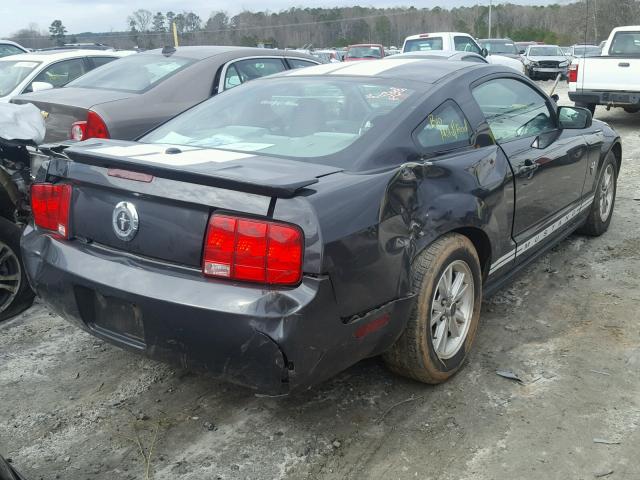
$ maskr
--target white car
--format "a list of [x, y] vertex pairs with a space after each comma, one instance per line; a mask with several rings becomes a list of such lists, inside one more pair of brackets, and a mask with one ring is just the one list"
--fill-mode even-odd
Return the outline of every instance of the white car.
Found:
[[[427, 52], [435, 50], [472, 52], [487, 57], [488, 53], [486, 49], [482, 48], [478, 43], [471, 35], [460, 32], [436, 32], [434, 33], [424, 33], [407, 37], [404, 42], [403, 46], [402, 53], [415, 52]], [[492, 55], [487, 58], [488, 63], [506, 66], [514, 69], [524, 75], [524, 65], [520, 60], [498, 55]]]
[[12, 55], [0, 58], [0, 102], [6, 103], [19, 94], [61, 87], [91, 70], [121, 57], [136, 53], [132, 51], [69, 50], [53, 50], [40, 52]]

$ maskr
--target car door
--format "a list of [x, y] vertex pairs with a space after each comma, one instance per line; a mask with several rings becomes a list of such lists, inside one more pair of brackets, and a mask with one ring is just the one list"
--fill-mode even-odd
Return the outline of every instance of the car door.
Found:
[[63, 86], [79, 77], [88, 71], [84, 58], [77, 58], [60, 61], [52, 64], [44, 68], [32, 81], [26, 88], [23, 93], [31, 92], [33, 82], [45, 82], [51, 84], [55, 89]]
[[223, 70], [218, 91], [224, 91], [256, 78], [260, 78], [269, 75], [281, 72], [288, 69], [283, 58], [261, 57], [250, 58], [237, 60], [228, 63]]
[[554, 232], [564, 230], [579, 211], [587, 169], [588, 151], [582, 134], [573, 130], [560, 130], [557, 125], [556, 108], [551, 101], [533, 86], [519, 79], [502, 77], [488, 80], [473, 86], [472, 93], [487, 121], [496, 140], [509, 160], [515, 178], [515, 204], [513, 228], [513, 237], [518, 247], [518, 255], [524, 255], [527, 249], [531, 255], [553, 237]]

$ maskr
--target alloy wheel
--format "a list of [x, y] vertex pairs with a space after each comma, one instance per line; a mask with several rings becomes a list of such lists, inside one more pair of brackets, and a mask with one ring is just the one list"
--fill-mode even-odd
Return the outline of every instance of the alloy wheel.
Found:
[[446, 267], [438, 282], [433, 296], [430, 320], [430, 333], [432, 342], [436, 355], [442, 360], [448, 359], [456, 355], [464, 343], [468, 333], [474, 309], [475, 300], [473, 275], [467, 263], [461, 260], [456, 260]]

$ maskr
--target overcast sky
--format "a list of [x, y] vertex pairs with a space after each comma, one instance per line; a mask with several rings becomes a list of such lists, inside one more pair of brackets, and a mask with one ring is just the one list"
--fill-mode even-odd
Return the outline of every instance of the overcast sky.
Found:
[[[305, 0], [298, 2], [290, 0], [240, 0], [233, 2], [225, 0], [42, 0], [0, 0], [0, 38], [8, 36], [20, 28], [25, 28], [31, 23], [36, 23], [40, 29], [47, 30], [53, 20], [60, 19], [70, 33], [78, 33], [87, 31], [102, 32], [114, 30], [119, 31], [127, 29], [126, 17], [135, 9], [142, 8], [154, 11], [195, 11], [204, 21], [212, 11], [223, 10], [232, 15], [242, 10], [262, 11], [266, 9], [277, 11], [295, 6], [312, 6], [317, 7], [348, 6], [356, 4], [379, 7], [388, 6], [413, 5], [417, 7], [432, 7], [437, 5], [451, 7], [481, 3], [488, 4], [488, 0], [410, 0], [326, 0]], [[511, 3], [550, 3], [544, 0], [520, 0]], [[568, 3], [565, 0], [558, 3]]]

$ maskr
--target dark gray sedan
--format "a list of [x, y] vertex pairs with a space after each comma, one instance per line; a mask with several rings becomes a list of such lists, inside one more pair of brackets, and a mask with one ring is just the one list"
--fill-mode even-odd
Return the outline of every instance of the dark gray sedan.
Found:
[[132, 140], [179, 113], [216, 94], [250, 80], [286, 70], [314, 65], [320, 62], [313, 57], [299, 52], [256, 48], [217, 46], [194, 46], [160, 49], [125, 58], [97, 69], [59, 89], [21, 95], [12, 99], [13, 103], [33, 103], [41, 110], [48, 113], [45, 142], [59, 141], [68, 139], [83, 140], [90, 138], [108, 138]]

